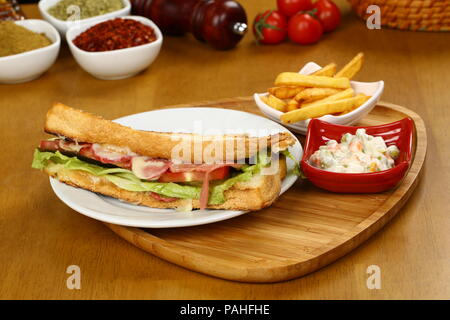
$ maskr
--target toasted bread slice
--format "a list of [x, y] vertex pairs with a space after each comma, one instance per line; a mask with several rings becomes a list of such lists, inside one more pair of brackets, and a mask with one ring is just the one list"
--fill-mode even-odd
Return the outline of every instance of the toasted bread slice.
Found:
[[[115, 145], [121, 147], [127, 147], [132, 151], [140, 155], [154, 158], [173, 159], [173, 152], [176, 148], [180, 149], [181, 144], [185, 145], [177, 155], [185, 161], [196, 162], [229, 162], [252, 157], [260, 150], [271, 147], [275, 152], [286, 149], [296, 141], [290, 133], [285, 132], [265, 137], [251, 137], [247, 135], [209, 135], [204, 136], [200, 135], [183, 133], [168, 133], [136, 130], [83, 111], [66, 106], [56, 102], [48, 112], [45, 125], [45, 131], [52, 134], [59, 135], [81, 142]], [[184, 148], [194, 152], [183, 153]], [[202, 148], [198, 147], [198, 142], [202, 142]], [[221, 141], [220, 148], [216, 146]]]
[[[60, 166], [50, 166], [43, 170], [51, 176], [71, 186], [78, 187], [135, 204], [156, 208], [200, 208], [199, 200], [181, 199], [170, 202], [164, 202], [155, 199], [146, 192], [134, 192], [125, 190], [120, 188], [105, 178], [96, 176], [83, 171], [73, 170], [67, 170]], [[219, 205], [210, 205], [206, 208], [216, 209], [237, 210], [251, 211], [259, 210], [272, 204], [278, 197], [281, 187], [281, 182], [286, 175], [286, 162], [284, 157], [280, 156], [278, 171], [271, 175], [256, 175], [250, 181], [237, 183], [231, 188], [225, 192], [226, 201]]]

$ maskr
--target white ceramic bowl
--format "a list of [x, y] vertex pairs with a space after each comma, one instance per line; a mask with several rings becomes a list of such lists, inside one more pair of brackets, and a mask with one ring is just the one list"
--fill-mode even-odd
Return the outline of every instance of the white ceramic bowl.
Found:
[[61, 39], [57, 30], [50, 24], [44, 20], [31, 19], [23, 20], [14, 22], [34, 32], [43, 33], [52, 41], [52, 45], [14, 55], [4, 57], [0, 57], [0, 83], [7, 83], [9, 84], [27, 82], [37, 78], [51, 67], [55, 61], [59, 52]]
[[[370, 82], [365, 82], [351, 81], [351, 86], [356, 94], [363, 93], [372, 97], [362, 105], [349, 113], [340, 116], [326, 115], [318, 119], [335, 124], [344, 125], [352, 125], [367, 115], [376, 105], [379, 100], [384, 89], [384, 81]], [[299, 121], [293, 124], [285, 124], [280, 121], [280, 117], [283, 113], [270, 107], [261, 100], [261, 96], [265, 96], [269, 93], [254, 93], [254, 99], [258, 107], [266, 116], [279, 123], [298, 133], [306, 134], [308, 125], [310, 120]], [[308, 62], [298, 73], [308, 75], [320, 69], [322, 67], [313, 62]]]
[[83, 69], [95, 77], [105, 80], [113, 80], [131, 77], [145, 69], [154, 61], [159, 53], [162, 43], [163, 37], [161, 32], [157, 26], [150, 20], [144, 17], [136, 16], [125, 16], [124, 19], [132, 19], [140, 22], [153, 28], [156, 35], [156, 40], [150, 43], [134, 47], [109, 51], [95, 52], [90, 52], [82, 50], [73, 44], [73, 40], [80, 34], [92, 26], [110, 19], [106, 19], [76, 26], [69, 29], [66, 35], [66, 39], [70, 49], [75, 59]]
[[56, 18], [48, 13], [48, 9], [54, 5], [61, 0], [40, 0], [38, 6], [41, 14], [43, 18], [52, 24], [59, 32], [64, 39], [66, 33], [71, 27], [86, 23], [90, 23], [94, 21], [116, 17], [129, 15], [131, 11], [131, 5], [129, 0], [122, 0], [124, 4], [124, 8], [119, 10], [85, 19], [70, 21], [61, 20]]

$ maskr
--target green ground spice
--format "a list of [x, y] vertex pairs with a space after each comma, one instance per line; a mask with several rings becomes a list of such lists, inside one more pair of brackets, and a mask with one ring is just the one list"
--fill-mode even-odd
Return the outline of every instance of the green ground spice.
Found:
[[21, 26], [16, 24], [12, 21], [0, 21], [0, 57], [3, 57], [17, 54], [33, 50], [44, 47], [49, 45], [53, 42], [43, 34], [36, 33]]
[[[53, 6], [48, 9], [48, 13], [58, 19], [66, 21], [67, 20], [77, 20], [77, 14], [79, 14], [79, 19], [84, 19], [104, 14], [122, 9], [124, 6], [122, 0], [61, 0]], [[79, 8], [79, 11], [78, 11], [70, 6], [75, 6]]]

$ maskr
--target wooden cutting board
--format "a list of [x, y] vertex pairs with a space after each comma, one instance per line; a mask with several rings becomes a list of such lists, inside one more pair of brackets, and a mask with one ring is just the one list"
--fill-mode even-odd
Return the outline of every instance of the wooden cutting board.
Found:
[[[423, 120], [415, 113], [408, 109], [397, 105], [380, 102], [369, 115], [358, 124], [363, 126], [387, 123], [409, 117], [414, 120], [416, 130], [413, 161], [409, 171], [403, 181], [396, 189], [377, 194], [336, 194], [316, 188], [310, 182], [300, 180], [284, 194], [270, 207], [260, 211], [248, 213], [229, 220], [201, 226], [167, 229], [144, 229], [105, 224], [114, 232], [134, 245], [161, 258], [191, 270], [225, 279], [246, 282], [278, 282], [298, 277], [314, 271], [338, 259], [358, 246], [386, 224], [400, 209], [410, 197], [418, 182], [419, 175], [425, 158], [427, 143], [426, 132]], [[178, 107], [196, 106], [201, 107], [219, 107], [240, 110], [260, 114], [251, 98], [236, 98], [212, 102], [173, 106]], [[303, 143], [304, 137], [298, 136]]]

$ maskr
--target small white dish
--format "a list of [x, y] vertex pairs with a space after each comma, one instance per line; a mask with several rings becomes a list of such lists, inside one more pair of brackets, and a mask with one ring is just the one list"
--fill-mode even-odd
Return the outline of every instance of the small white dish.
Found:
[[66, 34], [66, 39], [70, 49], [75, 59], [84, 70], [97, 78], [105, 80], [111, 80], [124, 79], [133, 76], [147, 68], [157, 57], [161, 48], [163, 37], [161, 32], [157, 25], [147, 18], [139, 16], [124, 16], [123, 19], [132, 19], [149, 26], [154, 29], [156, 36], [156, 40], [150, 43], [138, 46], [128, 48], [109, 51], [95, 52], [90, 52], [82, 50], [73, 44], [73, 40], [80, 34], [91, 27], [97, 24], [114, 18], [105, 19], [84, 24], [70, 28]]
[[[350, 81], [351, 86], [356, 94], [362, 93], [371, 96], [371, 98], [358, 108], [346, 114], [340, 116], [326, 115], [319, 118], [318, 119], [335, 124], [344, 125], [352, 125], [367, 115], [376, 105], [380, 99], [384, 88], [384, 81], [370, 82], [366, 82]], [[280, 117], [283, 113], [280, 111], [273, 109], [261, 100], [261, 96], [266, 96], [269, 94], [267, 93], [254, 93], [254, 99], [261, 112], [271, 119], [279, 123], [300, 134], [306, 134], [310, 119], [291, 124], [285, 124], [281, 122]], [[322, 68], [314, 62], [309, 62], [298, 72], [301, 74], [308, 75]]]
[[[38, 7], [40, 12], [43, 18], [53, 25], [64, 39], [67, 31], [72, 27], [82, 24], [100, 20], [129, 15], [131, 11], [131, 4], [129, 0], [122, 0], [124, 5], [122, 9], [85, 19], [69, 21], [61, 20], [56, 18], [48, 13], [48, 9], [53, 6], [61, 0], [39, 0]], [[75, 11], [74, 16], [75, 18], [76, 13]]]
[[[178, 212], [172, 209], [159, 209], [125, 203], [113, 198], [104, 196], [82, 189], [69, 186], [50, 177], [51, 185], [56, 195], [66, 204], [74, 210], [94, 219], [114, 224], [137, 227], [150, 228], [160, 228], [192, 226], [206, 224], [229, 219], [247, 213], [244, 211], [222, 210], [195, 210], [191, 212]], [[205, 108], [186, 108], [164, 109], [131, 115], [114, 120], [116, 122], [140, 130], [148, 130], [164, 132], [194, 132], [200, 134], [221, 134], [231, 130], [235, 133], [239, 132], [248, 133], [253, 136], [262, 136], [279, 132], [288, 132], [286, 128], [266, 118], [245, 112], [216, 108]], [[280, 195], [288, 190], [297, 180], [297, 176], [289, 173], [282, 182]], [[303, 150], [298, 140], [289, 150], [298, 163], [302, 157]], [[288, 172], [294, 168], [294, 160], [287, 159]]]
[[0, 57], [0, 83], [12, 84], [25, 82], [33, 80], [37, 78], [51, 67], [55, 61], [59, 52], [61, 39], [56, 29], [50, 24], [44, 20], [32, 19], [23, 20], [15, 21], [16, 24], [24, 27], [34, 32], [43, 33], [52, 41], [52, 44], [41, 48], [17, 54], [4, 57]]

